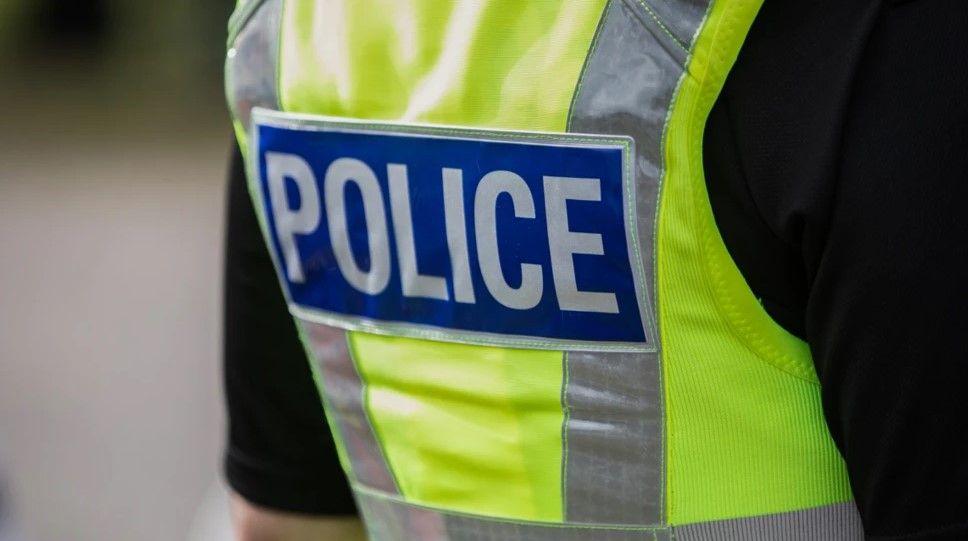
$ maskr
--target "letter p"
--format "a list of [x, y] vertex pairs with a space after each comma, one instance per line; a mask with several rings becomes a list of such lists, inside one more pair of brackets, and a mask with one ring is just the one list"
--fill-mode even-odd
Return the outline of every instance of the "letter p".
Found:
[[[304, 273], [295, 240], [297, 234], [308, 234], [318, 227], [320, 220], [320, 199], [315, 177], [309, 164], [299, 156], [285, 153], [267, 152], [266, 157], [268, 185], [271, 205], [278, 241], [284, 258], [286, 271], [290, 282], [301, 283], [305, 281]], [[286, 192], [286, 178], [294, 182], [298, 190], [300, 205], [297, 209], [290, 208]]]

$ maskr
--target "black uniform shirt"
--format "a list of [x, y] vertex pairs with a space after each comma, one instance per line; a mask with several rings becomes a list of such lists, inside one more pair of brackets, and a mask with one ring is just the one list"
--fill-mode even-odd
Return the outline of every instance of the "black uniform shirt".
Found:
[[[707, 184], [716, 219], [728, 249], [756, 295], [777, 322], [810, 344], [821, 381], [824, 411], [833, 437], [846, 460], [856, 500], [870, 539], [915, 540], [968, 539], [968, 271], [968, 0], [766, 0], [706, 126], [705, 153]], [[226, 463], [231, 487], [256, 504], [291, 511], [330, 514], [355, 512], [309, 371], [245, 191], [242, 168], [234, 164], [230, 192], [226, 285], [226, 381], [230, 418], [230, 440]]]

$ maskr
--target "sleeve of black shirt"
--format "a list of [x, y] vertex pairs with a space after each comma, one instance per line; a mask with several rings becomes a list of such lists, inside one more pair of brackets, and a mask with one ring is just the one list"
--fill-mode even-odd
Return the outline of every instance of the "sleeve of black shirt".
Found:
[[775, 2], [764, 5], [706, 129], [706, 167], [710, 197], [724, 240], [754, 292], [775, 319], [810, 344], [821, 383], [824, 410], [833, 438], [843, 454], [868, 539], [916, 541], [968, 540], [968, 223], [968, 2], [957, 0]]
[[354, 503], [339, 462], [318, 394], [300, 341], [288, 311], [249, 197], [240, 153], [236, 148], [230, 172], [228, 195], [228, 220], [226, 241], [224, 319], [224, 373], [229, 422], [229, 440], [225, 460], [226, 475], [232, 489], [251, 503], [265, 507], [290, 512], [332, 515], [355, 514]]
[[968, 3], [957, 0], [927, 0], [885, 7], [869, 40], [853, 86], [826, 238], [818, 249], [806, 316], [806, 330], [823, 378], [823, 396], [832, 431], [846, 458], [860, 509], [872, 532], [882, 539], [968, 539], [968, 253], [968, 61]]

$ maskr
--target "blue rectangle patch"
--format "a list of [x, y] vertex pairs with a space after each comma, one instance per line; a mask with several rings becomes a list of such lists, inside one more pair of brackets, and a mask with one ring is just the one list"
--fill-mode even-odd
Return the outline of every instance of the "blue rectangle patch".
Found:
[[652, 328], [636, 225], [632, 140], [624, 137], [489, 131], [404, 124], [374, 123], [255, 110], [249, 151], [250, 187], [291, 311], [299, 317], [348, 329], [457, 342], [550, 349], [652, 351]]

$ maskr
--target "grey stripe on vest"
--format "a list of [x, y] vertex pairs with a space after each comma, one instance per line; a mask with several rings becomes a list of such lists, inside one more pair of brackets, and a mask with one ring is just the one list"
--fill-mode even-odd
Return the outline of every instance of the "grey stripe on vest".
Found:
[[566, 356], [567, 384], [565, 395], [567, 414], [565, 441], [564, 483], [565, 519], [578, 522], [601, 522], [621, 524], [658, 524], [662, 522], [663, 463], [661, 389], [657, 354], [568, 352]]
[[456, 513], [451, 513], [409, 504], [393, 498], [358, 489], [355, 493], [358, 506], [364, 518], [370, 538], [375, 541], [409, 541], [417, 539], [426, 541], [671, 541], [671, 531], [667, 528], [629, 528], [580, 524], [565, 524], [513, 521]]
[[250, 114], [253, 107], [263, 107], [273, 109], [280, 109], [276, 77], [278, 64], [281, 23], [281, 16], [283, 0], [252, 0], [241, 9], [253, 10], [245, 19], [234, 23], [240, 26], [230, 45], [226, 62], [227, 97], [234, 117], [244, 126], [247, 132], [250, 126]]
[[321, 382], [329, 407], [327, 414], [337, 426], [347, 451], [351, 465], [351, 474], [355, 482], [389, 493], [398, 493], [398, 488], [374, 433], [365, 410], [364, 401], [364, 387], [347, 346], [347, 336], [345, 331], [319, 324], [301, 321], [298, 323], [303, 327], [312, 356], [311, 361], [317, 363], [322, 375]]
[[756, 541], [862, 541], [864, 537], [863, 530], [859, 515], [853, 502], [840, 504], [781, 514], [689, 525], [674, 528], [675, 540], [680, 541], [729, 541], [733, 540]]
[[[613, 353], [569, 352], [566, 358], [563, 404], [567, 414], [564, 431], [563, 495], [566, 521], [642, 525], [663, 523], [665, 503], [663, 426], [664, 420], [660, 358], [658, 351], [650, 353]], [[570, 113], [569, 132], [626, 135], [635, 138], [637, 224], [649, 302], [650, 335], [655, 337], [654, 234], [660, 179], [663, 168], [663, 133], [672, 100], [687, 58], [683, 43], [691, 43], [705, 13], [708, 0], [677, 1], [663, 0], [655, 6], [636, 0], [613, 0], [608, 4], [586, 64]]]
[[358, 489], [355, 494], [371, 538], [375, 541], [400, 541], [416, 539], [423, 541], [787, 541], [863, 541], [863, 531], [856, 508], [851, 502], [786, 513], [671, 527], [627, 527], [573, 523], [557, 524], [533, 522], [508, 521], [458, 513], [452, 513], [406, 503], [395, 497]]

